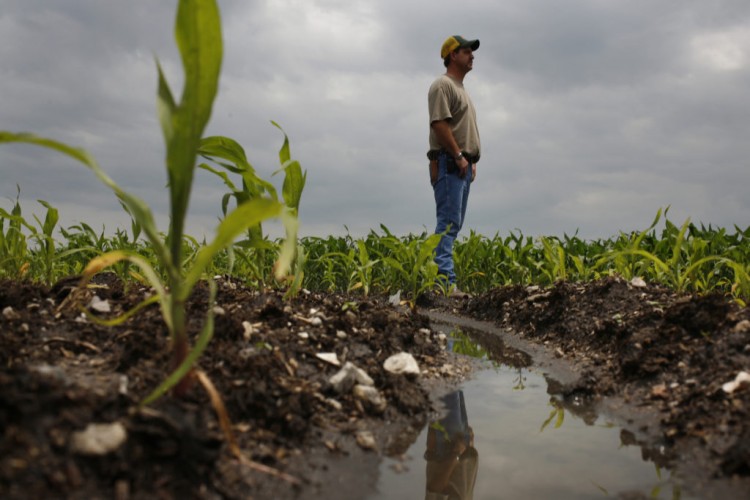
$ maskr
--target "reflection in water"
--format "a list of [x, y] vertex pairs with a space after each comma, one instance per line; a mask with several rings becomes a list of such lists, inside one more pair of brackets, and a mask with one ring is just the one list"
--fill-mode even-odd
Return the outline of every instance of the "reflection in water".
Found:
[[466, 333], [459, 329], [456, 329], [451, 332], [447, 338], [447, 350], [459, 354], [465, 355], [477, 359], [488, 359], [488, 352], [481, 345], [477, 343]]
[[514, 390], [521, 390], [525, 389], [526, 376], [523, 375], [523, 368], [519, 367], [517, 369], [517, 377], [514, 381], [513, 391]]
[[[583, 498], [670, 498], [674, 500], [694, 500], [692, 493], [681, 490], [679, 480], [667, 472], [669, 463], [662, 447], [644, 447], [637, 437], [597, 413], [596, 401], [577, 393], [563, 397], [563, 385], [536, 369], [530, 369], [532, 358], [501, 343], [499, 333], [484, 334], [465, 328], [447, 330], [448, 348], [454, 352], [461, 352], [492, 364], [493, 370], [479, 371], [445, 402], [449, 412], [444, 418], [427, 426], [405, 455], [396, 461], [386, 459], [381, 467], [377, 493], [366, 498], [370, 500], [410, 500], [424, 496], [429, 499], [553, 498], [557, 500], [579, 500]], [[478, 455], [473, 443], [474, 431], [481, 440], [482, 474], [478, 474]], [[471, 427], [466, 415], [465, 398], [471, 406]], [[407, 460], [424, 455], [427, 462]]]
[[474, 446], [474, 430], [469, 426], [463, 391], [459, 390], [449, 394], [443, 398], [447, 413], [438, 421], [432, 422], [428, 429], [426, 448], [424, 455], [426, 462], [426, 500], [436, 499], [467, 500], [472, 499], [478, 466], [478, 454]]
[[555, 429], [559, 428], [563, 425], [565, 414], [565, 410], [563, 406], [559, 401], [554, 398], [551, 398], [549, 404], [553, 408], [550, 413], [547, 419], [543, 423], [540, 428], [540, 432], [543, 432], [544, 430], [552, 421], [554, 419], [556, 420], [554, 426]]

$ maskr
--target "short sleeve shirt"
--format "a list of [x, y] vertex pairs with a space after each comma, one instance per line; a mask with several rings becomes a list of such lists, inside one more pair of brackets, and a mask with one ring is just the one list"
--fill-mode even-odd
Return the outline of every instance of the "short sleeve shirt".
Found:
[[[443, 120], [448, 120], [454, 137], [461, 150], [473, 155], [479, 156], [481, 152], [480, 139], [476, 119], [476, 112], [473, 104], [462, 83], [447, 75], [441, 75], [431, 85], [428, 95], [428, 106], [431, 124], [436, 121]], [[430, 127], [429, 143], [431, 152], [442, 148], [432, 127]]]

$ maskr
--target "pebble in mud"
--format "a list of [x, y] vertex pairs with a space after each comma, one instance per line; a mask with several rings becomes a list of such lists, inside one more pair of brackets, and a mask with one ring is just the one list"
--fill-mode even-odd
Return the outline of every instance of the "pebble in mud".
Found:
[[358, 445], [362, 448], [367, 450], [377, 451], [377, 445], [373, 434], [369, 431], [365, 430], [361, 430], [356, 433], [356, 441]]

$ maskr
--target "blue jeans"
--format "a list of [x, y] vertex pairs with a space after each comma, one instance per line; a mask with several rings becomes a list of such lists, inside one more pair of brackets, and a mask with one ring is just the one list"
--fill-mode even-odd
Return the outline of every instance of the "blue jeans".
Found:
[[[470, 190], [472, 165], [468, 167], [466, 177], [460, 178], [454, 160], [445, 153], [441, 153], [438, 157], [438, 175], [437, 180], [433, 185], [436, 207], [437, 224], [435, 233], [442, 233], [446, 231], [436, 249], [435, 261], [441, 274], [445, 276], [449, 284], [455, 284], [456, 280], [453, 257], [453, 244], [463, 224]], [[449, 166], [455, 172], [449, 172]]]

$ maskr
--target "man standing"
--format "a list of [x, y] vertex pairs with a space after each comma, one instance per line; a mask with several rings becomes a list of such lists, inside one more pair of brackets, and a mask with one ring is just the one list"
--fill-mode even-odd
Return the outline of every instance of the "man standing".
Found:
[[455, 286], [456, 280], [453, 258], [453, 244], [463, 224], [471, 184], [476, 176], [476, 165], [480, 157], [480, 140], [476, 120], [475, 108], [463, 84], [464, 76], [473, 69], [474, 52], [479, 48], [479, 40], [468, 40], [458, 35], [447, 38], [441, 47], [441, 57], [447, 70], [431, 84], [428, 95], [428, 105], [430, 118], [429, 151], [427, 155], [430, 160], [430, 175], [435, 197], [437, 222], [436, 233], [445, 233], [437, 247], [435, 260], [441, 274], [445, 276], [452, 296], [465, 297]]

